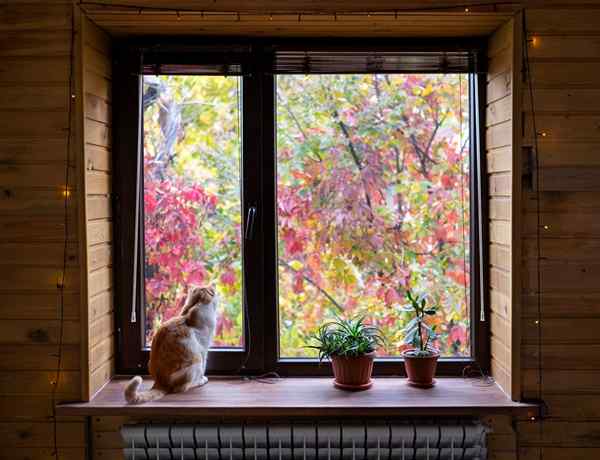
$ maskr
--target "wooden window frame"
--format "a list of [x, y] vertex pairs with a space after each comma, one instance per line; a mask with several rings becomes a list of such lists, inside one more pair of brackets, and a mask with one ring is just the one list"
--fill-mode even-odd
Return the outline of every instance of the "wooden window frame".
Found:
[[[278, 341], [276, 238], [276, 149], [275, 140], [276, 118], [275, 76], [267, 70], [269, 63], [265, 62], [263, 46], [280, 40], [259, 40], [221, 39], [227, 43], [240, 43], [252, 49], [242, 77], [242, 211], [243, 226], [249, 208], [254, 205], [258, 208], [254, 239], [243, 243], [243, 259], [250, 261], [251, 270], [244, 268], [245, 350], [211, 350], [208, 372], [215, 374], [258, 374], [274, 371], [283, 376], [307, 376], [330, 375], [329, 365], [320, 365], [316, 359], [279, 358]], [[157, 43], [166, 43], [175, 48], [182, 42], [166, 39], [137, 39], [116, 43], [113, 88], [114, 100], [113, 111], [114, 129], [113, 192], [115, 257], [114, 269], [117, 334], [117, 374], [147, 373], [149, 351], [142, 348], [143, 318], [141, 310], [143, 289], [142, 250], [138, 251], [137, 271], [131, 264], [134, 245], [143, 248], [143, 231], [140, 224], [137, 228], [134, 210], [142, 199], [140, 142], [141, 130], [141, 75], [132, 63], [139, 62], [142, 50]], [[487, 373], [490, 365], [489, 300], [488, 248], [486, 165], [483, 130], [485, 126], [485, 73], [469, 74], [470, 102], [470, 265], [471, 269], [470, 304], [472, 356], [465, 358], [442, 358], [438, 364], [438, 375], [462, 375], [468, 365]], [[381, 40], [362, 40], [327, 41], [334, 49], [370, 46], [374, 51], [380, 46], [402, 49], [415, 46], [414, 42]], [[374, 375], [403, 375], [402, 358], [380, 358], [375, 360]], [[419, 49], [427, 46], [436, 51], [456, 42], [455, 39], [417, 40]], [[485, 42], [469, 38], [458, 45], [474, 49], [484, 57]], [[131, 306], [133, 302], [137, 313], [137, 322], [131, 322]], [[479, 321], [483, 305], [485, 321]], [[484, 270], [481, 279], [478, 270]]]

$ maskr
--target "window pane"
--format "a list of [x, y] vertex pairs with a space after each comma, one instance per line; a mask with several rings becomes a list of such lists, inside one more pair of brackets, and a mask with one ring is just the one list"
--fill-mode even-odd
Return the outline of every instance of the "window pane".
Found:
[[399, 356], [404, 349], [402, 330], [410, 317], [399, 309], [404, 304], [407, 287], [416, 293], [425, 293], [442, 308], [432, 321], [442, 336], [434, 343], [445, 357], [470, 355], [469, 281], [469, 122], [468, 77], [456, 75], [297, 75], [277, 77], [277, 185], [279, 314], [280, 357], [316, 356], [314, 350], [306, 348], [307, 336], [319, 326], [336, 315], [349, 316], [364, 315], [368, 321], [381, 327], [388, 342], [386, 347], [378, 350], [378, 356]]
[[243, 342], [242, 311], [241, 200], [240, 166], [241, 156], [239, 99], [240, 95], [240, 79], [236, 77], [212, 76], [144, 76], [143, 89], [144, 121], [144, 160], [145, 320], [146, 346], [150, 345], [154, 333], [162, 322], [178, 314], [190, 286], [214, 283], [220, 296], [220, 310], [214, 342], [214, 347], [241, 347]]

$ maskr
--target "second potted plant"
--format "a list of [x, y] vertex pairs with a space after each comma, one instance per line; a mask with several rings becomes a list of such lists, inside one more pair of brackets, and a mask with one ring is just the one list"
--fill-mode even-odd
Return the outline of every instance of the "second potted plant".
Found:
[[318, 350], [320, 360], [327, 358], [331, 359], [334, 376], [334, 385], [338, 388], [348, 390], [366, 390], [372, 386], [371, 378], [375, 351], [383, 342], [380, 330], [374, 326], [365, 324], [363, 317], [351, 319], [345, 319], [339, 318], [320, 327], [312, 338], [317, 344], [308, 346]]
[[409, 289], [406, 294], [409, 304], [403, 307], [403, 311], [412, 313], [413, 317], [406, 326], [404, 330], [404, 344], [413, 347], [404, 351], [402, 355], [405, 362], [405, 367], [408, 378], [409, 384], [420, 387], [428, 388], [433, 386], [439, 353], [437, 349], [433, 347], [433, 342], [437, 337], [435, 325], [429, 326], [426, 321], [427, 317], [434, 316], [437, 312], [437, 306], [428, 306], [425, 296], [414, 297]]

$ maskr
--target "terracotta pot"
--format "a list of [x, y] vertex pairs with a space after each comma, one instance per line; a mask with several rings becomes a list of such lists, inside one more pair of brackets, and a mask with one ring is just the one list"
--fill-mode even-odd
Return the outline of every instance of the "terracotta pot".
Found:
[[433, 379], [435, 375], [439, 353], [424, 357], [410, 356], [409, 353], [413, 350], [407, 350], [402, 354], [409, 383], [415, 386], [424, 387], [431, 387], [435, 384]]
[[369, 388], [373, 385], [371, 378], [375, 353], [373, 352], [357, 357], [331, 356], [331, 361], [335, 379], [333, 384], [338, 388], [349, 390], [364, 390]]

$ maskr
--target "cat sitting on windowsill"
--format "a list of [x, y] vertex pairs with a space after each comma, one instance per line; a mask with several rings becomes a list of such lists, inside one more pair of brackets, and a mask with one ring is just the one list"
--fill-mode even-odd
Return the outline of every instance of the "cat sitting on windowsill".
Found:
[[165, 322], [157, 331], [152, 341], [149, 364], [149, 371], [154, 380], [154, 385], [150, 390], [140, 391], [142, 380], [141, 376], [135, 376], [127, 385], [125, 389], [125, 400], [132, 405], [156, 400], [169, 393], [179, 393], [205, 384], [209, 381], [205, 375], [208, 352], [213, 338], [216, 324], [216, 312], [218, 304], [218, 298], [213, 287], [193, 288], [189, 293], [180, 315]]

